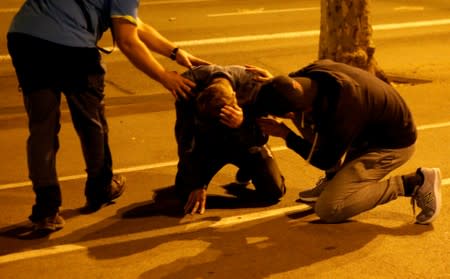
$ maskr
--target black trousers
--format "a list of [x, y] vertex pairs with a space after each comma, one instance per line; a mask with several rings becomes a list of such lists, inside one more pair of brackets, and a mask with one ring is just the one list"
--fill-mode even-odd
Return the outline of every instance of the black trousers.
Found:
[[64, 94], [71, 114], [73, 124], [80, 140], [88, 177], [85, 189], [86, 198], [96, 199], [105, 194], [112, 178], [112, 163], [111, 154], [108, 142], [108, 128], [104, 108], [104, 71], [100, 63], [101, 57], [97, 49], [68, 47], [56, 44], [26, 35], [13, 33], [8, 35], [8, 49], [12, 59], [23, 95], [24, 104], [28, 117], [29, 136], [27, 142], [27, 156], [29, 175], [37, 198], [30, 217], [32, 221], [56, 214], [62, 202], [61, 193], [56, 170], [56, 155], [59, 148], [60, 112], [61, 95]]
[[277, 163], [268, 145], [254, 146], [248, 149], [243, 150], [238, 148], [232, 150], [228, 149], [224, 149], [217, 152], [206, 152], [194, 150], [192, 152], [188, 151], [179, 158], [178, 169], [176, 177], [175, 185], [177, 192], [184, 201], [193, 189], [201, 187], [207, 187], [209, 183], [217, 172], [227, 164], [233, 164], [246, 174], [255, 187], [256, 193], [262, 201], [274, 202], [279, 200], [286, 192], [285, 182]]

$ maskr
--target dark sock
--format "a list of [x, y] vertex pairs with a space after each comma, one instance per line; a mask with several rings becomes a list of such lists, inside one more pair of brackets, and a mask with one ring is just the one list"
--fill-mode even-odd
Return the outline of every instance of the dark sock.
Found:
[[416, 169], [418, 170], [414, 173], [407, 175], [402, 176], [404, 190], [405, 196], [411, 196], [413, 193], [415, 188], [422, 185], [424, 180], [424, 177], [420, 169]]

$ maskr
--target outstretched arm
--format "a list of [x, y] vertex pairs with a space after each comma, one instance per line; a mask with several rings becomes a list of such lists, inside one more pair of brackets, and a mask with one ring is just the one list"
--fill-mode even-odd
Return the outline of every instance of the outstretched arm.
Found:
[[[112, 28], [117, 44], [120, 49], [133, 65], [153, 79], [160, 83], [173, 94], [176, 98], [180, 97], [187, 98], [187, 96], [195, 85], [193, 82], [181, 76], [177, 73], [172, 71], [167, 71], [155, 58], [152, 54], [144, 41], [140, 39], [138, 28], [136, 25], [124, 19], [118, 18], [112, 18]], [[158, 37], [153, 39], [158, 42]]]
[[206, 65], [212, 64], [205, 60], [196, 57], [191, 54], [183, 49], [180, 48], [176, 50], [174, 57], [171, 57], [172, 53], [176, 47], [173, 43], [163, 36], [155, 29], [151, 26], [138, 19], [138, 34], [140, 38], [148, 48], [162, 55], [176, 60], [177, 63], [185, 67], [190, 68], [193, 66]]

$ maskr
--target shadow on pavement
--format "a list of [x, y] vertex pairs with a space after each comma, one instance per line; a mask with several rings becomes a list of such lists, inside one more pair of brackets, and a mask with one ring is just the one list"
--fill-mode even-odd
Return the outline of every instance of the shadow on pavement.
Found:
[[[270, 275], [285, 272], [343, 255], [351, 253], [364, 247], [380, 235], [387, 235], [399, 237], [420, 235], [434, 229], [432, 226], [420, 226], [412, 224], [407, 224], [397, 227], [388, 227], [356, 221], [350, 221], [340, 224], [322, 224], [315, 219], [306, 220], [301, 216], [290, 215], [271, 219], [266, 219], [224, 228], [206, 228], [190, 232], [179, 232], [174, 234], [127, 241], [122, 243], [114, 243], [88, 248], [89, 256], [101, 260], [110, 260], [126, 258], [135, 255], [143, 256], [147, 255], [154, 262], [159, 260], [159, 255], [164, 251], [164, 261], [159, 264], [148, 264], [148, 269], [144, 271], [144, 265], [140, 265], [140, 278], [208, 278], [215, 275], [219, 278], [265, 278]], [[106, 229], [116, 230], [116, 223]]]
[[[56, 240], [49, 239], [51, 233], [47, 231], [33, 231], [32, 225], [30, 221], [25, 221], [19, 223], [0, 228], [0, 243], [2, 244], [0, 248], [0, 255], [4, 255], [25, 250], [36, 248], [44, 248], [49, 247], [55, 245]], [[61, 214], [66, 221], [72, 218], [80, 215], [80, 209], [69, 209], [61, 211]]]
[[[157, 189], [154, 192], [153, 201], [142, 203], [138, 205], [131, 206], [130, 210], [125, 210], [122, 214], [122, 218], [138, 218], [156, 216], [163, 216], [176, 217], [180, 218], [184, 217], [183, 204], [177, 197], [174, 186], [170, 186]], [[226, 193], [233, 196], [214, 195], [208, 194], [206, 208], [209, 209], [226, 209], [249, 208], [255, 208], [266, 207], [277, 203], [277, 201], [272, 202], [266, 201], [261, 201], [256, 194], [256, 191], [248, 188], [244, 185], [240, 185], [233, 183], [221, 186], [226, 190]]]
[[[268, 218], [222, 227], [204, 226], [194, 230], [175, 230], [168, 234], [160, 233], [157, 228], [168, 229], [180, 226], [182, 214], [174, 208], [181, 206], [175, 198], [171, 186], [155, 190], [154, 201], [130, 205], [118, 210], [116, 215], [81, 229], [76, 230], [67, 235], [47, 241], [46, 238], [10, 243], [9, 252], [43, 248], [61, 244], [92, 243], [87, 246], [89, 257], [100, 260], [121, 260], [136, 255], [149, 257], [150, 262], [137, 265], [142, 278], [207, 278], [218, 274], [220, 278], [264, 278], [272, 274], [285, 272], [350, 253], [363, 248], [380, 235], [387, 235], [399, 237], [420, 235], [433, 230], [433, 226], [422, 226], [411, 224], [406, 224], [396, 227], [389, 227], [353, 220], [340, 224], [322, 224], [311, 211], [290, 213], [283, 216]], [[217, 222], [222, 217], [205, 214], [202, 218], [195, 218], [193, 224], [204, 221]], [[1, 229], [0, 236], [10, 236], [24, 224]], [[62, 212], [65, 218], [78, 215], [77, 210]], [[214, 207], [215, 199], [229, 198], [212, 196], [209, 200], [209, 206]], [[164, 261], [156, 265], [158, 258], [163, 257]], [[133, 239], [133, 233], [144, 233]], [[120, 237], [120, 241], [114, 241], [114, 237]], [[1, 248], [2, 254], [9, 250]], [[241, 206], [250, 206], [242, 201]], [[219, 206], [227, 204], [218, 202]], [[91, 275], [95, 277], [95, 269]], [[238, 206], [237, 202], [231, 206]]]

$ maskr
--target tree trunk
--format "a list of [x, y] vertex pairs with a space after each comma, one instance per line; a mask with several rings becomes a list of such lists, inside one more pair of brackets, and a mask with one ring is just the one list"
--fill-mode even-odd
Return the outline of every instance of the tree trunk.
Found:
[[358, 67], [373, 73], [381, 79], [388, 82], [387, 77], [378, 65], [374, 57], [375, 49], [372, 40], [372, 28], [369, 17], [370, 13], [370, 0], [321, 0], [321, 24], [319, 48], [319, 59], [330, 59]]

